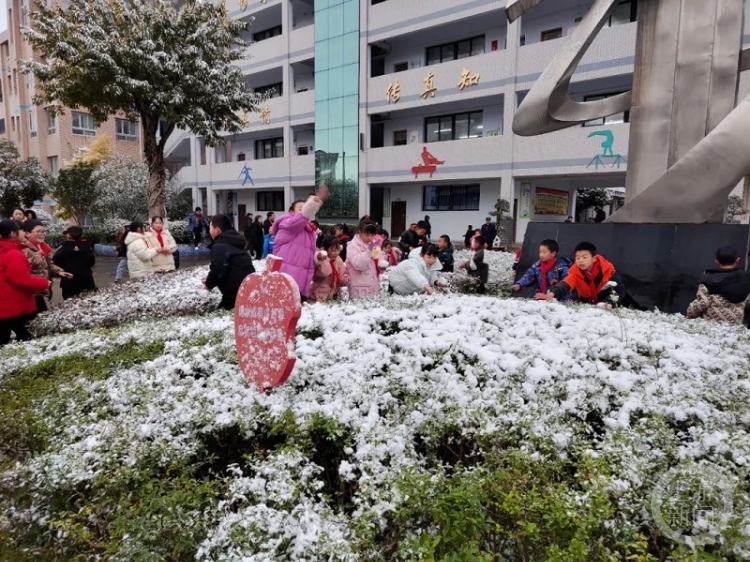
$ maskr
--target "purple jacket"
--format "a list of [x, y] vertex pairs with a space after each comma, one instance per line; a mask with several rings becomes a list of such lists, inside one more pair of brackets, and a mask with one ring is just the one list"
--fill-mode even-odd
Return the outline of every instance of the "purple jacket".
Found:
[[310, 224], [323, 203], [315, 196], [310, 196], [304, 205], [300, 213], [287, 213], [273, 223], [271, 233], [274, 237], [273, 255], [284, 259], [280, 271], [290, 275], [298, 285], [302, 296], [309, 297], [312, 278], [315, 270], [314, 255], [316, 251], [316, 235]]

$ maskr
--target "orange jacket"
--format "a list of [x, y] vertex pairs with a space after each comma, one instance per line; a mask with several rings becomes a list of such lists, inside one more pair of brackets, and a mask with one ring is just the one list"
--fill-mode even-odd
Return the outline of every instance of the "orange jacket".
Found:
[[598, 296], [606, 284], [612, 279], [616, 272], [613, 264], [599, 255], [592, 269], [597, 274], [593, 277], [584, 272], [575, 264], [570, 267], [568, 276], [556, 287], [551, 289], [555, 294], [557, 299], [569, 292], [576, 291], [579, 299], [594, 304], [598, 303]]

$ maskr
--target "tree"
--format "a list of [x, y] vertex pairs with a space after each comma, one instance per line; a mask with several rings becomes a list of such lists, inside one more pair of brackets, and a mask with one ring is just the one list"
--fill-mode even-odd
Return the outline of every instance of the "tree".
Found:
[[728, 198], [725, 216], [725, 223], [733, 223], [742, 215], [746, 214], [749, 210], [745, 208], [742, 197], [733, 195]]
[[577, 190], [576, 203], [576, 210], [580, 215], [590, 208], [594, 208], [599, 207], [603, 208], [607, 206], [611, 203], [612, 197], [606, 189], [600, 188], [582, 188]]
[[52, 112], [61, 112], [60, 105], [86, 108], [98, 122], [119, 113], [132, 120], [140, 119], [144, 144], [144, 158], [149, 170], [149, 215], [164, 215], [166, 174], [164, 151], [167, 140], [176, 128], [188, 129], [202, 137], [210, 147], [222, 142], [221, 133], [241, 133], [244, 114], [255, 110], [259, 96], [247, 90], [240, 68], [232, 63], [242, 59], [245, 46], [241, 33], [249, 28], [246, 22], [229, 19], [225, 4], [193, 0], [134, 0], [126, 3], [107, 0], [69, 0], [67, 7], [44, 2], [36, 3], [37, 10], [31, 13], [31, 27], [24, 28], [23, 34], [40, 57], [24, 62], [24, 70], [35, 74], [40, 87], [35, 103], [51, 107]]
[[58, 204], [58, 214], [64, 218], [73, 218], [78, 225], [84, 225], [85, 217], [95, 210], [100, 195], [97, 185], [92, 176], [95, 170], [93, 165], [82, 162], [76, 162], [61, 170], [55, 183], [54, 196]]
[[9, 216], [14, 208], [21, 207], [27, 208], [33, 205], [34, 201], [42, 198], [44, 194], [50, 191], [50, 176], [42, 169], [38, 160], [34, 158], [24, 161], [19, 161], [20, 155], [14, 143], [8, 140], [0, 140], [0, 213], [4, 216]]
[[130, 221], [141, 220], [148, 216], [149, 174], [147, 166], [143, 163], [122, 155], [116, 155], [102, 164], [93, 174], [93, 179], [100, 197], [97, 205], [99, 212], [108, 218], [118, 218]]

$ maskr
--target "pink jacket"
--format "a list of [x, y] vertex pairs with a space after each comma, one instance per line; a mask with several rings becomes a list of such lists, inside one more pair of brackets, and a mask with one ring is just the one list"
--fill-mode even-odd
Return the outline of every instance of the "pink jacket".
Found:
[[321, 262], [316, 261], [316, 267], [312, 283], [310, 298], [311, 302], [329, 300], [335, 297], [341, 298], [340, 287], [349, 285], [349, 277], [346, 266], [339, 256], [335, 261], [335, 267], [338, 274], [338, 284], [334, 286], [333, 273], [333, 268], [330, 259], [326, 258]]
[[316, 249], [316, 234], [310, 224], [323, 203], [317, 196], [310, 196], [304, 205], [300, 213], [287, 213], [273, 223], [271, 233], [274, 237], [273, 254], [284, 259], [280, 272], [289, 274], [296, 281], [302, 296], [308, 297], [315, 267], [314, 256]]
[[350, 299], [365, 298], [380, 295], [380, 285], [379, 278], [377, 274], [377, 265], [371, 254], [371, 249], [368, 248], [357, 234], [347, 246], [347, 258], [346, 263], [349, 276], [349, 293]]

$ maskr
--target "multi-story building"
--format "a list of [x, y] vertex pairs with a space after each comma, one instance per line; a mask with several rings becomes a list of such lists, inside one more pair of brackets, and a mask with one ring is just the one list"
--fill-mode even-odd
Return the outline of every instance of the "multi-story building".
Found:
[[[500, 198], [509, 202], [513, 220], [512, 239], [520, 241], [530, 220], [563, 221], [575, 212], [575, 192], [582, 187], [624, 187], [629, 137], [628, 112], [539, 137], [517, 137], [510, 128], [517, 106], [589, 8], [594, 0], [554, 0], [543, 3], [511, 26], [506, 22], [503, 0], [225, 0], [232, 17], [253, 21], [245, 39], [253, 41], [241, 65], [248, 87], [268, 95], [256, 113], [247, 116], [243, 132], [227, 137], [227, 144], [213, 149], [187, 131], [174, 132], [167, 145], [168, 158], [180, 170], [178, 178], [208, 213], [230, 212], [241, 222], [246, 213], [283, 212], [293, 200], [305, 197], [324, 182], [335, 195], [322, 214], [323, 220], [355, 220], [367, 213], [396, 236], [410, 223], [430, 215], [434, 235], [446, 233], [459, 240], [469, 224], [479, 226]], [[28, 55], [17, 33], [23, 0], [13, 0], [9, 16], [10, 35], [0, 36], [3, 69], [4, 115], [5, 134], [22, 144], [24, 136], [31, 137], [23, 153], [37, 155], [52, 168], [51, 158], [66, 159], [65, 147], [74, 150], [95, 130], [82, 114], [68, 112], [65, 122], [47, 123], [43, 109], [29, 105], [33, 84], [17, 72], [15, 59]], [[614, 95], [632, 87], [638, 0], [622, 0], [583, 59], [571, 83], [571, 97], [583, 101]], [[741, 84], [740, 97], [750, 92], [746, 78]]]
[[[16, 144], [22, 159], [36, 157], [45, 169], [55, 176], [60, 168], [75, 157], [80, 150], [90, 145], [98, 136], [107, 135], [113, 139], [115, 152], [139, 159], [142, 154], [142, 138], [139, 124], [123, 118], [113, 118], [103, 123], [96, 123], [85, 109], [65, 109], [64, 114], [53, 118], [47, 108], [34, 105], [35, 84], [34, 75], [22, 73], [22, 61], [31, 59], [34, 55], [32, 48], [23, 38], [20, 31], [27, 23], [29, 0], [7, 0], [7, 29], [0, 33], [0, 138], [9, 139]], [[54, 200], [46, 196], [43, 206], [49, 211], [54, 211]]]

